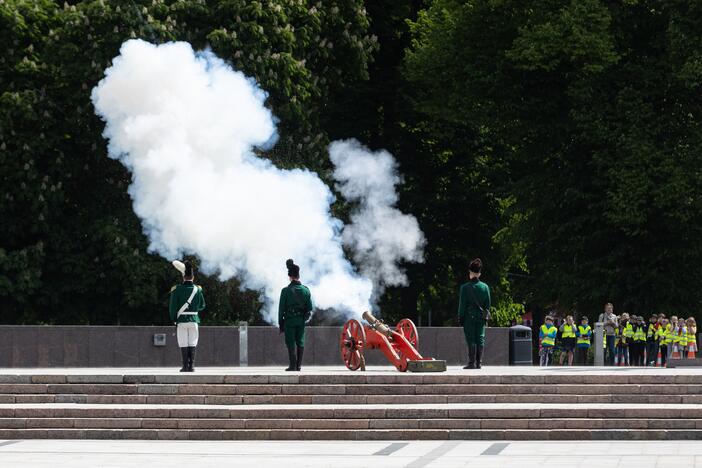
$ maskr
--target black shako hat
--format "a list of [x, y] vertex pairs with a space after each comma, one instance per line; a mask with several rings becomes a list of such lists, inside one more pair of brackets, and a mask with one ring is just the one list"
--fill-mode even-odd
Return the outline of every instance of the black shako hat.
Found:
[[293, 260], [289, 258], [286, 262], [287, 272], [288, 272], [288, 276], [293, 278], [297, 278], [299, 277], [300, 269], [298, 265], [295, 265]]
[[183, 276], [187, 278], [192, 278], [194, 274], [193, 269], [192, 263], [190, 261], [186, 261], [185, 264], [185, 269], [183, 273]]
[[472, 260], [469, 265], [469, 270], [474, 273], [481, 273], [482, 266], [482, 262], [480, 258], [475, 258], [477, 259]]

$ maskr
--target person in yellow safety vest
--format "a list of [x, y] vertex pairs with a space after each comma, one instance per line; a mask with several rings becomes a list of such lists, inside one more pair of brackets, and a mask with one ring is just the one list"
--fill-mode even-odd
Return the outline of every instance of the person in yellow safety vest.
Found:
[[631, 350], [632, 364], [634, 366], [644, 366], [644, 356], [646, 344], [646, 326], [642, 316], [633, 316], [633, 326], [634, 330], [633, 341]]
[[[578, 327], [577, 332], [577, 341], [578, 363], [582, 365], [587, 365], [587, 359], [588, 351], [591, 345], [592, 330], [588, 323], [588, 317], [584, 315], [581, 319], [581, 323]], [[606, 342], [605, 347], [606, 349]]]
[[656, 363], [658, 350], [659, 336], [658, 338], [659, 319], [657, 315], [653, 314], [650, 318], [647, 328], [646, 339], [646, 361], [645, 365], [653, 367]]
[[671, 359], [670, 357], [673, 353], [673, 331], [675, 330], [675, 326], [671, 320], [676, 317], [672, 316], [665, 328], [665, 337], [664, 339], [667, 345], [668, 345], [666, 354], [668, 355], [666, 362]]
[[678, 350], [681, 357], [686, 357], [687, 339], [687, 329], [685, 320], [681, 319], [678, 322], [677, 339], [678, 337]]
[[661, 354], [662, 358], [661, 365], [664, 366], [666, 365], [670, 351], [672, 347], [671, 328], [671, 324], [667, 318], [663, 318], [660, 329], [660, 342]]
[[629, 357], [629, 346], [632, 342], [634, 333], [633, 326], [629, 321], [630, 317], [628, 313], [623, 313], [620, 318], [618, 330], [619, 341], [618, 348], [619, 364], [628, 366], [630, 362]]
[[558, 330], [553, 324], [553, 318], [550, 316], [545, 316], [545, 324], [542, 325], [539, 332], [540, 346], [539, 354], [540, 358], [540, 366], [548, 366], [549, 362], [549, 359], [555, 345], [555, 341], [557, 336]]
[[573, 366], [574, 353], [576, 345], [576, 340], [577, 328], [574, 323], [574, 319], [572, 315], [568, 315], [566, 318], [566, 322], [560, 326], [562, 348], [563, 350], [560, 357], [559, 365], [563, 365], [566, 353], [568, 357], [568, 365]]
[[672, 354], [678, 350], [679, 341], [679, 337], [677, 333], [678, 329], [678, 316], [671, 316], [670, 322], [670, 326], [668, 332], [669, 339], [668, 348], [668, 359], [672, 358]]
[[695, 321], [694, 317], [689, 317], [686, 322], [687, 322], [687, 334], [688, 346], [685, 357], [689, 357], [689, 353], [697, 353], [696, 325], [696, 321]]

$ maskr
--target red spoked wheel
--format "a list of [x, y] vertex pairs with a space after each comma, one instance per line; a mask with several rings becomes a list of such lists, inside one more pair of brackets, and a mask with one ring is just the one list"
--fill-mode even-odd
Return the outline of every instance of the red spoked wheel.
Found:
[[349, 319], [343, 327], [340, 339], [340, 347], [342, 359], [348, 369], [354, 371], [361, 367], [363, 360], [363, 352], [366, 342], [366, 337], [363, 325], [357, 320]]
[[417, 350], [418, 344], [418, 332], [416, 327], [414, 323], [409, 319], [405, 318], [400, 321], [396, 326], [396, 332], [400, 334]]

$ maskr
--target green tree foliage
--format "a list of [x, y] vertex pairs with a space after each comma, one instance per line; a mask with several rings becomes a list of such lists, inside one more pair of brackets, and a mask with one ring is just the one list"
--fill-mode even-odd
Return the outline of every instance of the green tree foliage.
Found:
[[503, 192], [513, 198], [504, 211], [503, 225], [496, 237], [509, 253], [509, 263], [528, 269], [528, 278], [513, 282], [520, 295], [534, 302], [595, 313], [608, 299], [634, 312], [694, 312], [701, 304], [695, 288], [700, 281], [701, 248], [698, 241], [702, 216], [700, 97], [700, 57], [702, 6], [694, 2], [633, 0], [609, 3], [601, 0], [473, 1], [435, 0], [412, 24], [414, 39], [406, 58], [407, 74], [417, 88], [417, 108], [427, 115], [450, 122], [479, 136], [491, 150], [487, 166], [504, 165], [508, 176], [502, 180]]
[[[0, 167], [0, 298], [4, 323], [156, 323], [165, 320], [167, 293], [178, 275], [164, 260], [147, 253], [147, 243], [126, 191], [131, 177], [121, 165], [106, 157], [106, 143], [100, 135], [105, 125], [95, 117], [89, 95], [127, 38], [141, 38], [154, 42], [185, 39], [198, 48], [208, 48], [257, 81], [270, 93], [269, 105], [281, 120], [279, 149], [267, 155], [281, 165], [323, 169], [327, 163], [323, 154], [328, 138], [319, 121], [319, 109], [329, 105], [328, 97], [341, 87], [366, 78], [367, 64], [377, 44], [367, 32], [369, 21], [361, 0], [339, 0], [330, 2], [221, 0], [87, 0], [62, 3], [48, 0], [0, 0], [0, 41], [5, 49], [0, 57]], [[202, 278], [215, 324], [249, 318], [260, 307], [256, 292], [241, 292], [236, 281], [222, 283], [212, 278]]]
[[424, 262], [407, 266], [409, 281], [408, 286], [390, 289], [382, 298], [379, 309], [389, 323], [407, 316], [426, 325], [431, 313], [432, 325], [455, 324], [459, 285], [467, 280], [467, 266], [471, 259], [480, 255], [487, 265], [484, 279], [491, 284], [496, 299], [511, 304], [505, 250], [493, 243], [493, 235], [501, 228], [502, 196], [497, 190], [504, 169], [494, 163], [490, 155], [493, 151], [480, 134], [448, 120], [416, 111], [417, 88], [403, 75], [403, 59], [412, 37], [407, 18], [415, 18], [423, 5], [422, 1], [405, 1], [380, 0], [368, 3], [371, 33], [378, 37], [379, 49], [369, 71], [369, 80], [341, 90], [334, 100], [345, 103], [325, 113], [325, 126], [335, 138], [359, 137], [372, 147], [389, 149], [398, 160], [404, 181], [401, 187], [401, 208], [416, 216], [427, 239]]

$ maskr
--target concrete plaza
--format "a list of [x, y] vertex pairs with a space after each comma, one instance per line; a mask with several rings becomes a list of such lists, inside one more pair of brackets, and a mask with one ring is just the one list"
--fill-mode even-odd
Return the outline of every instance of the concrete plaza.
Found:
[[682, 441], [557, 442], [463, 441], [366, 441], [359, 442], [329, 441], [268, 441], [262, 442], [212, 441], [130, 441], [9, 440], [0, 442], [0, 465], [4, 468], [55, 467], [88, 468], [103, 467], [107, 468], [136, 466], [152, 468], [201, 467], [300, 467], [406, 467], [411, 468], [494, 467], [613, 467], [648, 468], [660, 467], [691, 468], [702, 467], [702, 443]]

